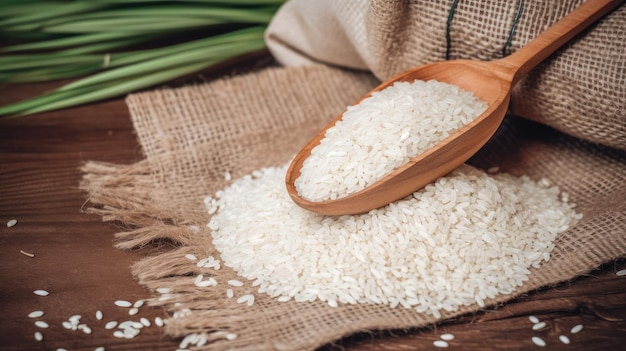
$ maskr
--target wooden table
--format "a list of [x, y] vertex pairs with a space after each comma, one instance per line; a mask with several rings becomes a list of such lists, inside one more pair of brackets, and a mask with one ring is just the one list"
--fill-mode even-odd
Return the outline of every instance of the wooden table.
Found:
[[[116, 225], [102, 222], [100, 217], [80, 212], [86, 203], [85, 193], [78, 189], [81, 164], [89, 160], [128, 164], [140, 160], [141, 155], [123, 98], [106, 102], [16, 119], [0, 119], [0, 317], [0, 350], [92, 350], [101, 345], [108, 350], [176, 350], [179, 342], [165, 335], [162, 329], [154, 326], [143, 328], [142, 333], [132, 340], [114, 338], [113, 331], [104, 329], [106, 321], [148, 318], [153, 323], [155, 317], [165, 315], [158, 309], [143, 306], [135, 317], [128, 316], [128, 309], [115, 306], [114, 301], [121, 299], [133, 302], [150, 296], [131, 277], [129, 265], [156, 250], [152, 248], [131, 252], [116, 251], [112, 246]], [[576, 280], [529, 294], [502, 306], [426, 328], [405, 331], [364, 333], [327, 345], [323, 350], [432, 350], [434, 341], [444, 332], [456, 335], [449, 348], [453, 350], [504, 350], [539, 349], [531, 341], [532, 336], [540, 336], [547, 342], [549, 350], [626, 350], [626, 276], [617, 276], [616, 272], [626, 267], [626, 260], [618, 260]], [[53, 84], [31, 84], [16, 86], [0, 85], [0, 104], [18, 100], [52, 88]], [[92, 329], [91, 334], [65, 329], [61, 324], [75, 314], [83, 315], [81, 321]], [[548, 324], [544, 330], [532, 331], [528, 315], [534, 315]], [[28, 313], [40, 309], [46, 314], [38, 319], [29, 318]], [[570, 335], [570, 328], [578, 323], [585, 326], [580, 333]], [[51, 327], [43, 329], [35, 326], [35, 320], [45, 320]], [[49, 290], [49, 296], [39, 297], [32, 292], [37, 289]], [[559, 341], [559, 335], [568, 335], [571, 342], [568, 346]], [[39, 343], [33, 336], [39, 330], [45, 339]], [[103, 311], [104, 320], [96, 320], [97, 310]], [[6, 223], [12, 219], [18, 220], [15, 226], [7, 227]], [[225, 73], [218, 70], [212, 76]], [[20, 251], [35, 255], [30, 257]]]

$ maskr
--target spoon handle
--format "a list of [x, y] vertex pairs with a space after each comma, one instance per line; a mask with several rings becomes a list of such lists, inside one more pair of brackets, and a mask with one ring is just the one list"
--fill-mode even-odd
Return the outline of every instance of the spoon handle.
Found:
[[626, 0], [588, 0], [586, 1], [523, 47], [505, 58], [497, 60], [505, 68], [508, 80], [515, 84], [531, 70], [537, 65], [586, 28], [615, 8], [616, 8]]

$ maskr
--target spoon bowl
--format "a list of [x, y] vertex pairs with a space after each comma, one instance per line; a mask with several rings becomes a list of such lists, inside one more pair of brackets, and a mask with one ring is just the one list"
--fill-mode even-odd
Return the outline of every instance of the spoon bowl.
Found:
[[305, 145], [292, 161], [287, 171], [285, 180], [288, 193], [296, 204], [311, 211], [327, 215], [359, 214], [386, 205], [409, 195], [450, 172], [465, 162], [481, 148], [493, 135], [501, 123], [507, 112], [513, 86], [534, 67], [581, 31], [624, 2], [624, 0], [588, 0], [518, 51], [502, 59], [487, 62], [467, 60], [456, 60], [431, 63], [411, 69], [393, 77], [381, 84], [359, 100], [355, 104], [368, 97], [373, 93], [384, 89], [399, 81], [432, 80], [455, 85], [462, 89], [472, 92], [475, 96], [487, 103], [488, 107], [481, 115], [428, 150], [416, 156], [381, 179], [362, 190], [349, 195], [332, 200], [313, 202], [300, 196], [294, 184], [300, 173], [304, 161], [325, 136], [326, 131], [342, 118], [343, 114], [339, 115]]

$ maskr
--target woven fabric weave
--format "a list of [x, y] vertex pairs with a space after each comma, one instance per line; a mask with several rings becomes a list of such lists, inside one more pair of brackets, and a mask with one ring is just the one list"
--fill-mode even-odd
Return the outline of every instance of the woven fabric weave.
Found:
[[[292, 0], [282, 7], [271, 23], [266, 35], [266, 41], [273, 55], [284, 65], [295, 66], [314, 62], [370, 71], [382, 81], [415, 66], [446, 59], [446, 50], [450, 59], [470, 59], [490, 61], [517, 50], [583, 2], [579, 0], [523, 0], [523, 11], [519, 10], [520, 1], [459, 1], [452, 14], [450, 24], [451, 1], [432, 0], [414, 1], [374, 1], [324, 0], [312, 2], [305, 0]], [[626, 6], [622, 6], [575, 39], [533, 70], [513, 90], [511, 113], [545, 124], [582, 139], [626, 150], [626, 45]], [[513, 28], [514, 32], [508, 47], [504, 48]]]

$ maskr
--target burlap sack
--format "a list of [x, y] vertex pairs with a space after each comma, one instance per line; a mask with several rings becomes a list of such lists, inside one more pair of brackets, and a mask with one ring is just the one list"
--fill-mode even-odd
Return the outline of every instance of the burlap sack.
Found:
[[[584, 1], [580, 0], [535, 0], [501, 1], [468, 0], [456, 2], [449, 0], [393, 1], [382, 0], [362, 1], [340, 0], [290, 0], [276, 15], [266, 33], [266, 41], [273, 55], [284, 65], [294, 66], [316, 62], [371, 71], [382, 81], [413, 66], [446, 59], [474, 59], [486, 61], [497, 59], [517, 50]], [[543, 63], [518, 84], [513, 93], [511, 111], [517, 115], [546, 124], [571, 135], [587, 140], [626, 150], [626, 7], [622, 6]]]
[[[280, 303], [258, 292], [248, 283], [238, 291], [255, 294], [254, 306], [241, 305], [226, 297], [227, 281], [237, 274], [226, 267], [216, 270], [198, 267], [183, 256], [190, 252], [201, 258], [211, 255], [219, 259], [206, 224], [210, 219], [201, 200], [228, 184], [223, 175], [227, 170], [236, 178], [260, 167], [284, 164], [318, 130], [348, 105], [377, 84], [378, 80], [370, 74], [331, 68], [325, 65], [308, 65], [300, 67], [264, 69], [260, 72], [182, 88], [157, 90], [128, 96], [127, 101], [137, 135], [145, 156], [143, 161], [130, 165], [118, 165], [90, 162], [84, 166], [83, 189], [88, 193], [91, 206], [88, 211], [127, 225], [130, 231], [119, 233], [117, 247], [126, 249], [168, 241], [176, 243], [176, 247], [138, 262], [132, 269], [139, 282], [155, 294], [153, 305], [161, 306], [174, 316], [167, 325], [167, 332], [175, 337], [194, 332], [205, 332], [210, 340], [203, 350], [309, 350], [362, 330], [416, 327], [438, 322], [430, 315], [417, 313], [413, 310], [376, 305], [354, 305], [332, 308], [323, 303]], [[532, 272], [528, 281], [513, 294], [486, 301], [489, 307], [540, 287], [565, 281], [588, 272], [603, 263], [626, 255], [626, 152], [575, 138], [540, 124], [508, 115], [496, 135], [470, 162], [481, 168], [496, 166], [509, 173], [549, 179], [567, 191], [584, 217], [576, 226], [558, 236], [551, 260]], [[215, 276], [217, 287], [199, 288], [192, 283], [198, 273]], [[479, 310], [474, 304], [455, 312], [444, 312], [440, 320]], [[167, 299], [159, 298], [158, 288], [170, 288]], [[227, 333], [238, 334], [236, 340], [226, 340]]]

